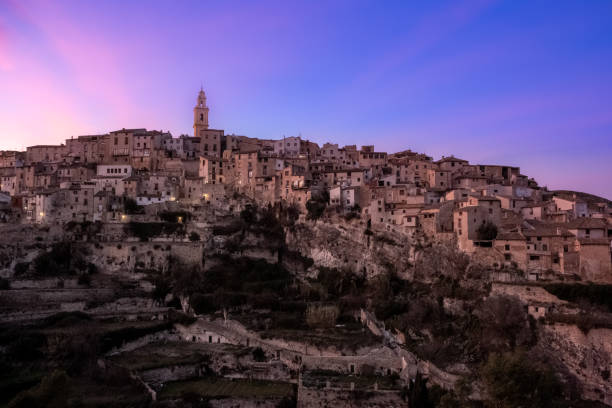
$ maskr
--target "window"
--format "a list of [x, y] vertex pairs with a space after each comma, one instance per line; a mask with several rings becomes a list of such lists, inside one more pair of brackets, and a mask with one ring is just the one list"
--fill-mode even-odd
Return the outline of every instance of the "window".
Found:
[[510, 261], [511, 259], [511, 254], [504, 254], [504, 258], [506, 261]]
[[505, 250], [508, 251], [510, 250], [510, 245], [508, 244], [505, 245]]

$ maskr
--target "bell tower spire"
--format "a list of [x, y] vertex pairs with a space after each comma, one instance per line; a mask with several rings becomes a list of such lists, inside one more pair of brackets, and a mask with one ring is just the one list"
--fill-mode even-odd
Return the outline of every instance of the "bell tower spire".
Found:
[[206, 96], [202, 86], [200, 91], [199, 91], [195, 107], [194, 108], [194, 137], [200, 136], [200, 130], [205, 130], [209, 128], [208, 121], [208, 117], [209, 109], [206, 102]]

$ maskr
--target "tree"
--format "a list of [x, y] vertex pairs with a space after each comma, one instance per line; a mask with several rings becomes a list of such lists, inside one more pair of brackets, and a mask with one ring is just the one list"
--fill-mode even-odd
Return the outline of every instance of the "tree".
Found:
[[126, 213], [129, 214], [137, 214], [142, 212], [143, 208], [143, 207], [138, 205], [136, 201], [132, 198], [126, 197], [124, 199], [124, 208]]
[[324, 212], [326, 207], [326, 203], [318, 200], [310, 199], [306, 203], [306, 208], [308, 213], [307, 216], [308, 219], [315, 220], [320, 219]]
[[429, 398], [427, 387], [427, 380], [422, 377], [421, 373], [417, 372], [415, 379], [411, 383], [407, 390], [404, 390], [402, 393], [405, 399], [407, 399], [409, 407], [414, 408], [433, 408], [433, 404], [431, 402]]
[[254, 361], [258, 362], [262, 362], [266, 361], [266, 356], [264, 351], [260, 347], [256, 347], [258, 348], [253, 349], [252, 354]]
[[38, 407], [64, 407], [68, 405], [69, 385], [69, 378], [64, 371], [56, 371], [44, 377], [39, 385], [31, 389], [19, 394], [7, 405], [12, 408], [25, 407], [29, 408]]
[[293, 225], [296, 223], [294, 222], [298, 220], [300, 214], [300, 210], [296, 203], [292, 203], [284, 209], [284, 221], [285, 225]]
[[256, 221], [257, 211], [253, 206], [249, 205], [248, 205], [240, 212], [240, 217], [245, 223], [250, 224], [254, 223]]
[[477, 235], [479, 240], [493, 240], [496, 238], [498, 231], [497, 226], [493, 223], [488, 221], [479, 226], [477, 230]]
[[522, 351], [517, 351], [500, 354], [494, 353], [490, 355], [488, 360], [482, 369], [481, 374], [491, 400], [491, 406], [502, 408], [523, 408], [550, 407], [557, 406], [562, 390], [560, 384], [553, 371], [546, 365], [533, 360]]
[[480, 319], [482, 330], [479, 334], [479, 340], [482, 346], [486, 349], [498, 351], [501, 350], [512, 350], [516, 347], [523, 346], [528, 346], [532, 344], [534, 340], [534, 335], [532, 331], [529, 316], [524, 309], [521, 303], [517, 298], [508, 296], [491, 296], [484, 301], [480, 309], [476, 313]]

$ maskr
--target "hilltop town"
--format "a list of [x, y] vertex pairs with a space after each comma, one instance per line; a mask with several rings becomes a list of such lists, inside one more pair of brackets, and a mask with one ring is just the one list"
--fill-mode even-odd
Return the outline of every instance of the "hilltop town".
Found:
[[172, 137], [171, 133], [141, 129], [122, 129], [105, 134], [80, 136], [66, 140], [65, 144], [29, 146], [25, 152], [5, 151], [0, 152], [0, 185], [4, 221], [39, 224], [61, 224], [69, 222], [128, 222], [131, 202], [143, 207], [173, 200], [186, 208], [208, 205], [225, 205], [227, 195], [236, 192], [251, 198], [260, 206], [280, 204], [296, 207], [303, 214], [316, 210], [320, 204], [339, 213], [358, 213], [371, 227], [413, 235], [421, 233], [442, 240], [454, 241], [460, 250], [470, 253], [486, 248], [498, 264], [511, 263], [525, 272], [528, 279], [536, 280], [542, 277], [612, 282], [611, 252], [612, 228], [612, 209], [608, 200], [588, 198], [573, 193], [548, 191], [513, 166], [476, 164], [451, 156], [435, 161], [428, 155], [407, 150], [395, 153], [376, 151], [374, 146], [344, 146], [328, 143], [322, 145], [297, 137], [268, 140], [231, 135], [209, 127], [206, 94], [200, 90], [193, 112], [193, 136]]
[[548, 190], [511, 165], [474, 163], [452, 156], [438, 159], [409, 150], [389, 154], [369, 146], [318, 144], [297, 136], [271, 140], [235, 135], [210, 127], [206, 93], [200, 89], [193, 111], [193, 135], [174, 137], [169, 132], [141, 129], [122, 129], [103, 134], [72, 137], [60, 144], [30, 146], [24, 151], [0, 151], [0, 403], [12, 406], [298, 407], [320, 406], [429, 406], [484, 407], [553, 406], [598, 407], [612, 405], [612, 302], [612, 201], [580, 192]]

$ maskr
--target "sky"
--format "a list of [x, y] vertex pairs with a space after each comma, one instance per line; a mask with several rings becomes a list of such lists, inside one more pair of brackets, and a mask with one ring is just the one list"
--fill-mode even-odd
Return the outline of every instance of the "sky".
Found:
[[33, 144], [57, 144], [72, 136], [103, 133], [121, 128], [140, 127], [171, 131], [175, 136], [192, 133], [193, 108], [200, 85], [207, 91], [211, 127], [237, 134], [268, 139], [296, 135], [319, 143], [374, 144], [379, 151], [414, 150], [438, 158], [452, 154], [477, 164], [509, 164], [551, 189], [573, 189], [612, 198], [612, 1], [531, 1], [459, 0], [429, 2], [380, 0], [238, 1], [62, 1], [0, 0], [0, 149], [22, 149]]

